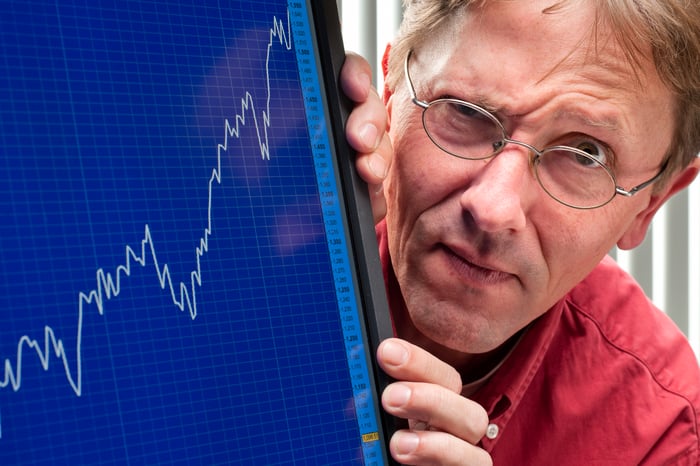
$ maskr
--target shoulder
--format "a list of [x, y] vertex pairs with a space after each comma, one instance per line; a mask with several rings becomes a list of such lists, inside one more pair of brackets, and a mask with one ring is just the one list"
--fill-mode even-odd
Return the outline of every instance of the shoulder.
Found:
[[[700, 371], [697, 360], [685, 336], [671, 319], [654, 305], [634, 279], [607, 256], [586, 278], [569, 293], [565, 299], [566, 309], [573, 320], [596, 328], [602, 338], [619, 352], [627, 354], [646, 366], [663, 380], [663, 374], [668, 373], [669, 364], [685, 367], [698, 377], [694, 381], [700, 383]], [[673, 380], [668, 379], [667, 383], [672, 384]]]
[[[631, 424], [638, 424], [638, 433], [647, 430], [650, 440], [656, 437], [657, 446], [673, 444], [682, 452], [681, 439], [684, 438], [694, 455], [698, 453], [698, 419], [700, 412], [700, 371], [697, 358], [684, 335], [667, 315], [654, 306], [638, 284], [611, 259], [606, 257], [590, 275], [565, 297], [560, 330], [570, 340], [580, 342], [569, 348], [571, 356], [578, 361], [582, 358], [588, 360], [594, 373], [607, 380], [590, 381], [605, 386], [606, 397], [617, 398], [626, 406], [625, 415]], [[621, 387], [623, 393], [614, 394], [615, 386]]]

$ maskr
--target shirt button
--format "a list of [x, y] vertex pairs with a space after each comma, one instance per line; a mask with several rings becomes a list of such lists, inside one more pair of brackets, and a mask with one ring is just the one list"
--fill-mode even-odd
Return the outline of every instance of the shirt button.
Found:
[[488, 425], [486, 433], [486, 437], [491, 440], [495, 439], [498, 435], [499, 433], [499, 429], [498, 425], [492, 423]]

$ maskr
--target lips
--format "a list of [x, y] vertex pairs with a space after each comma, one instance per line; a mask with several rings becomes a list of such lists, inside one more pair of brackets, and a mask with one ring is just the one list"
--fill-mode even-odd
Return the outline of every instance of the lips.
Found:
[[461, 280], [473, 285], [488, 285], [499, 284], [514, 279], [514, 275], [495, 268], [483, 263], [478, 263], [471, 257], [464, 252], [459, 252], [445, 245], [441, 245], [441, 249], [445, 256], [450, 268]]

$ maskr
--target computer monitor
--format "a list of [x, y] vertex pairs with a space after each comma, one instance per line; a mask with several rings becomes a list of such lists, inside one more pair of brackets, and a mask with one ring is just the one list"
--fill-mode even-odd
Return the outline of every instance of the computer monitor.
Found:
[[353, 157], [342, 138], [345, 110], [336, 79], [344, 56], [335, 2], [310, 0], [212, 1], [205, 0], [71, 1], [16, 0], [3, 3], [0, 18], [0, 117], [1, 182], [0, 329], [0, 464], [124, 464], [387, 465], [386, 440], [389, 421], [382, 416], [378, 396], [385, 379], [373, 364], [376, 345], [391, 332], [369, 201], [353, 170]]

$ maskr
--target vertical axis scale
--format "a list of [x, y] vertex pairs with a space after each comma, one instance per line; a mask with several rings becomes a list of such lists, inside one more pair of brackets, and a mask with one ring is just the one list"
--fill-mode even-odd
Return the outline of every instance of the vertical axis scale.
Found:
[[308, 0], [289, 0], [288, 5], [291, 27], [306, 115], [310, 146], [312, 151], [320, 199], [340, 318], [353, 394], [354, 406], [361, 437], [365, 466], [376, 465], [381, 457], [381, 445], [379, 441], [378, 425], [374, 410], [373, 394], [365, 350], [366, 346], [362, 331], [356, 295], [356, 286], [353, 276], [343, 221], [342, 205], [339, 194], [333, 157], [324, 111], [324, 99], [316, 70], [321, 68], [314, 48], [309, 21]]

